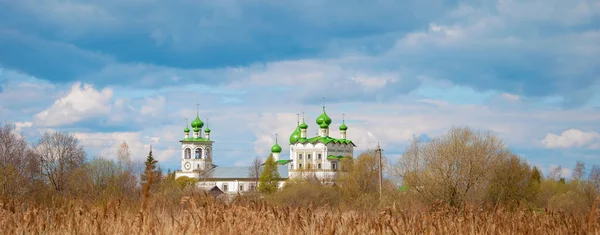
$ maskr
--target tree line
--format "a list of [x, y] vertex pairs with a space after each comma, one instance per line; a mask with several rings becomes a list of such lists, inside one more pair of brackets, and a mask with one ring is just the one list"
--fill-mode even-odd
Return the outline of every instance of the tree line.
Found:
[[584, 164], [578, 160], [569, 180], [563, 177], [561, 167], [557, 167], [544, 176], [538, 167], [533, 166], [509, 149], [500, 138], [489, 131], [476, 131], [468, 127], [454, 127], [441, 136], [425, 142], [414, 137], [407, 148], [393, 165], [389, 159], [383, 160], [382, 169], [388, 176], [383, 181], [383, 196], [379, 196], [379, 169], [378, 156], [376, 150], [367, 150], [355, 158], [347, 158], [341, 163], [344, 173], [339, 175], [334, 181], [334, 186], [324, 184], [309, 174], [303, 179], [289, 181], [282, 190], [270, 193], [269, 198], [276, 202], [300, 206], [317, 205], [333, 205], [337, 207], [362, 208], [366, 209], [381, 206], [391, 206], [420, 209], [444, 206], [460, 209], [467, 207], [472, 207], [492, 209], [500, 207], [513, 210], [522, 209], [537, 211], [549, 209], [572, 213], [586, 213], [591, 209], [595, 201], [600, 200], [600, 166], [594, 164], [587, 173]]
[[152, 155], [151, 148], [145, 162], [132, 160], [128, 144], [123, 142], [115, 153], [114, 160], [101, 156], [87, 157], [85, 150], [77, 138], [66, 132], [45, 132], [36, 143], [29, 144], [24, 137], [19, 134], [11, 123], [6, 123], [0, 126], [0, 198], [9, 199], [23, 199], [34, 202], [43, 203], [50, 203], [57, 200], [79, 200], [94, 201], [100, 203], [118, 199], [122, 200], [135, 201], [145, 199], [151, 192], [167, 191], [173, 188], [181, 188], [185, 186], [186, 182], [175, 182], [174, 173], [169, 171], [165, 176]]
[[[288, 180], [283, 188], [278, 190], [277, 164], [270, 155], [264, 163], [257, 158], [252, 165], [250, 171], [258, 186], [255, 194], [243, 195], [249, 197], [256, 196], [276, 203], [297, 206], [325, 206], [369, 209], [387, 206], [421, 209], [443, 206], [458, 208], [473, 206], [484, 208], [494, 208], [525, 209], [539, 211], [546, 208], [573, 213], [583, 213], [589, 210], [600, 193], [600, 166], [594, 165], [588, 169], [581, 161], [577, 163], [569, 179], [564, 179], [560, 166], [545, 175], [536, 167], [531, 165], [508, 148], [499, 137], [488, 131], [476, 131], [468, 127], [451, 128], [443, 135], [425, 142], [414, 137], [404, 152], [393, 165], [386, 157], [380, 167], [376, 150], [368, 150], [359, 154], [356, 158], [344, 158], [341, 163], [341, 172], [332, 182], [324, 183], [308, 172], [303, 178]], [[0, 198], [18, 198], [40, 203], [50, 203], [59, 200], [80, 200], [101, 203], [117, 200], [133, 202], [139, 202], [142, 210], [152, 206], [152, 200], [158, 198], [172, 202], [175, 207], [183, 195], [199, 191], [195, 186], [196, 180], [183, 177], [175, 179], [174, 172], [168, 171], [164, 175], [150, 149], [146, 161], [133, 161], [127, 143], [122, 143], [112, 160], [101, 156], [87, 157], [84, 148], [72, 134], [64, 132], [45, 132], [36, 143], [29, 144], [16, 130], [14, 125], [5, 124], [0, 127]], [[382, 195], [379, 194], [379, 167], [388, 176], [383, 179]]]

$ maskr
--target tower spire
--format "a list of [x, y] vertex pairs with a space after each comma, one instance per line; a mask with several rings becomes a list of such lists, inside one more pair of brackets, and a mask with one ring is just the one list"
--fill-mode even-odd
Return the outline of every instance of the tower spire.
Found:
[[345, 114], [342, 114], [343, 120], [343, 124], [345, 124]]
[[325, 97], [322, 97], [322, 103], [323, 111], [325, 111]]
[[276, 132], [276, 144], [278, 144], [278, 134]]
[[297, 124], [299, 127], [300, 122], [299, 124], [300, 119], [300, 115], [301, 114], [297, 113]]
[[199, 116], [199, 105], [201, 104], [198, 103], [196, 104], [197, 108], [197, 116]]

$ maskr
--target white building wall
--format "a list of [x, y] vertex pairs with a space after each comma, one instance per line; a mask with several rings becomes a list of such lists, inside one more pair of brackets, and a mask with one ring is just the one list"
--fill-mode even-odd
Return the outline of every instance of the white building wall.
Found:
[[[258, 190], [258, 185], [254, 181], [236, 180], [225, 180], [223, 181], [211, 181], [197, 182], [197, 186], [206, 190], [209, 190], [216, 186], [222, 191], [227, 194], [231, 194], [244, 193], [252, 191], [253, 185]], [[285, 185], [285, 181], [281, 181], [278, 183], [278, 187], [281, 188]]]

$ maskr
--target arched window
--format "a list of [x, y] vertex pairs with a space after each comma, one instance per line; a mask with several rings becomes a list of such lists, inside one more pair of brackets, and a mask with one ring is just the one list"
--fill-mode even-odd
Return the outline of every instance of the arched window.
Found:
[[186, 159], [190, 159], [191, 157], [191, 149], [187, 148], [184, 150], [184, 158]]
[[205, 159], [211, 159], [211, 154], [210, 156], [211, 150], [212, 149], [208, 148], [205, 150]]
[[202, 157], [202, 149], [198, 148], [196, 148], [195, 151], [195, 159], [201, 159]]

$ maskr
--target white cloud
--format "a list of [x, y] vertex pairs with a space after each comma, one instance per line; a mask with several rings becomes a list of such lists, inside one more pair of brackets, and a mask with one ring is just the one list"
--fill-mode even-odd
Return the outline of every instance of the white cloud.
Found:
[[518, 95], [507, 93], [503, 93], [502, 92], [501, 97], [504, 99], [508, 101], [512, 101], [513, 102], [518, 101], [522, 98]]
[[16, 122], [14, 123], [15, 127], [15, 131], [20, 132], [23, 128], [32, 127], [33, 122]]
[[70, 92], [65, 96], [55, 101], [53, 105], [47, 109], [35, 115], [35, 119], [34, 124], [42, 126], [57, 126], [75, 123], [90, 117], [97, 115], [107, 115], [110, 111], [110, 103], [113, 93], [112, 89], [108, 88], [98, 91], [88, 84], [82, 84], [78, 82], [71, 87]]
[[76, 132], [72, 134], [78, 139], [87, 151], [108, 159], [116, 159], [116, 154], [122, 142], [126, 142], [130, 148], [132, 160], [143, 161], [146, 159], [151, 145], [153, 146], [153, 157], [158, 160], [161, 164], [166, 161], [170, 160], [173, 156], [178, 156], [179, 150], [178, 145], [170, 141], [160, 141], [161, 138], [157, 136], [149, 136], [144, 134], [144, 132], [111, 132], [107, 133], [95, 132], [91, 132], [87, 133], [83, 132]]
[[114, 97], [114, 93], [112, 88], [105, 88], [101, 90], [95, 89], [92, 85], [76, 82], [64, 96], [56, 100], [53, 105], [34, 115], [33, 125], [43, 127], [55, 127], [78, 123], [78, 122], [95, 118], [104, 118], [102, 125], [111, 125], [126, 124], [129, 122], [134, 122], [140, 124], [144, 124], [155, 121], [159, 118], [166, 118], [165, 111], [166, 97], [158, 95], [154, 97], [150, 96], [145, 96], [142, 98], [134, 98]]
[[140, 114], [144, 115], [155, 116], [161, 114], [164, 110], [165, 102], [165, 98], [162, 96], [158, 96], [157, 98], [153, 98], [149, 97], [145, 99], [145, 104], [141, 106]]
[[558, 135], [552, 133], [548, 133], [544, 139], [542, 140], [542, 144], [547, 148], [570, 148], [577, 147], [596, 148], [600, 147], [600, 134], [594, 131], [586, 132], [580, 130], [574, 129], [570, 129], [565, 131]]

